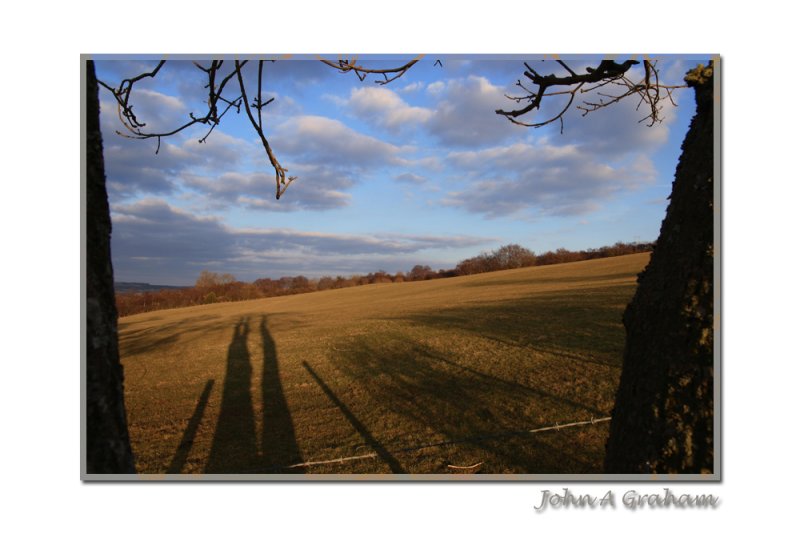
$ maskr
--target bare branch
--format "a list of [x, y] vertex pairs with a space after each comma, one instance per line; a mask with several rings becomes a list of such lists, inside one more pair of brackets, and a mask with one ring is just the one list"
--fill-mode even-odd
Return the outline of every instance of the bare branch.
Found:
[[[286, 173], [288, 169], [282, 167], [275, 156], [261, 127], [254, 117], [248, 105], [245, 105], [246, 112], [251, 124], [257, 132], [271, 164], [275, 170], [276, 174], [276, 199], [279, 199], [288, 187], [290, 183], [294, 181], [297, 177], [289, 177], [287, 182]], [[240, 63], [239, 60], [235, 60], [235, 67], [243, 102], [248, 102], [245, 85], [241, 71], [244, 62]], [[258, 108], [259, 114], [262, 111]], [[283, 189], [280, 185], [284, 185]]]
[[553, 93], [542, 96], [551, 96], [555, 94], [570, 94], [570, 97], [567, 103], [559, 113], [551, 118], [538, 123], [527, 123], [520, 121], [513, 117], [506, 117], [512, 122], [516, 124], [528, 127], [539, 128], [560, 119], [561, 127], [561, 133], [563, 133], [563, 116], [571, 106], [574, 100], [575, 94], [583, 85], [581, 82], [573, 91]]
[[577, 74], [565, 63], [561, 60], [557, 60], [557, 62], [573, 76], [577, 76]]
[[258, 65], [258, 86], [255, 106], [258, 112], [258, 126], [260, 130], [262, 127], [262, 112], [261, 95], [262, 91], [263, 69], [263, 60], [259, 60]]
[[205, 142], [206, 140], [213, 131], [230, 108], [235, 107], [237, 110], [237, 114], [240, 110], [240, 108], [242, 101], [241, 95], [232, 102], [230, 102], [224, 99], [219, 98], [228, 104], [224, 111], [219, 116], [213, 123], [211, 127], [204, 137], [198, 140], [201, 143]]
[[[258, 60], [257, 94], [251, 103], [248, 99], [242, 69], [249, 61], [234, 60], [234, 69], [217, 83], [224, 60], [213, 60], [207, 67], [198, 62], [192, 63], [207, 76], [207, 83], [204, 87], [208, 89], [207, 112], [201, 117], [189, 112], [189, 120], [173, 129], [167, 131], [153, 132], [144, 130], [147, 124], [139, 120], [134, 112], [130, 99], [136, 83], [146, 78], [155, 78], [167, 60], [161, 60], [153, 70], [123, 80], [116, 88], [98, 79], [98, 83], [112, 94], [117, 103], [120, 121], [128, 133], [116, 132], [120, 136], [133, 139], [156, 139], [157, 143], [156, 154], [160, 151], [162, 137], [168, 137], [179, 133], [196, 124], [200, 124], [210, 126], [207, 132], [197, 142], [204, 143], [230, 109], [235, 108], [238, 114], [243, 104], [251, 125], [259, 136], [268, 158], [276, 173], [276, 198], [280, 199], [290, 185], [297, 177], [286, 177], [287, 169], [281, 166], [270, 145], [264, 131], [263, 109], [275, 100], [274, 96], [265, 101], [262, 94], [264, 60]], [[356, 58], [341, 60], [337, 62], [321, 59], [322, 62], [344, 73], [353, 72], [363, 81], [370, 74], [383, 75], [383, 80], [376, 80], [377, 84], [384, 85], [404, 75], [423, 56], [419, 56], [403, 65], [386, 69], [371, 69], [359, 65]], [[236, 75], [239, 92], [234, 96], [224, 97], [223, 92], [229, 82]], [[225, 103], [225, 109], [219, 113], [220, 102]], [[256, 116], [251, 109], [256, 109]]]
[[[124, 137], [136, 139], [145, 139], [156, 138], [160, 141], [161, 137], [168, 137], [176, 134], [198, 123], [216, 125], [219, 120], [217, 113], [217, 101], [221, 99], [221, 95], [225, 86], [235, 73], [235, 71], [230, 74], [220, 83], [219, 87], [215, 87], [215, 76], [223, 61], [213, 61], [208, 70], [195, 63], [200, 69], [207, 73], [209, 80], [208, 86], [209, 90], [208, 113], [201, 117], [195, 117], [193, 113], [189, 113], [190, 120], [172, 130], [159, 132], [146, 132], [142, 130], [147, 124], [138, 120], [129, 101], [135, 84], [146, 77], [155, 77], [167, 60], [162, 60], [153, 71], [141, 74], [133, 78], [123, 80], [117, 90], [102, 82], [98, 82], [111, 92], [118, 104], [118, 113], [122, 124], [131, 134], [125, 134], [119, 131], [115, 133]], [[229, 106], [238, 106], [237, 101], [240, 96], [231, 101], [224, 100]]]
[[347, 59], [341, 59], [336, 62], [319, 57], [319, 61], [343, 73], [354, 72], [360, 81], [364, 81], [368, 74], [379, 74], [383, 76], [384, 80], [375, 80], [376, 84], [385, 85], [404, 75], [407, 71], [424, 56], [421, 55], [401, 66], [387, 69], [371, 69], [358, 65], [357, 58]]
[[[625, 88], [622, 93], [615, 95], [597, 92], [598, 96], [606, 98], [608, 100], [584, 101], [583, 105], [577, 107], [582, 111], [584, 116], [589, 113], [614, 104], [632, 95], [638, 95], [640, 99], [635, 109], [639, 110], [642, 105], [646, 105], [648, 112], [639, 122], [649, 121], [647, 125], [651, 126], [662, 121], [662, 106], [661, 101], [665, 96], [673, 106], [677, 105], [672, 98], [671, 94], [674, 89], [688, 87], [684, 85], [673, 86], [661, 84], [656, 63], [645, 59], [644, 63], [645, 77], [636, 83], [624, 76], [617, 79], [606, 81]], [[597, 85], [584, 92], [590, 92], [600, 87], [606, 83]]]
[[[537, 128], [559, 120], [563, 131], [563, 116], [572, 105], [578, 92], [582, 94], [595, 93], [601, 98], [591, 101], [585, 101], [577, 107], [584, 115], [616, 103], [623, 99], [636, 94], [640, 97], [639, 107], [645, 103], [649, 112], [640, 122], [649, 120], [649, 126], [661, 121], [661, 112], [663, 107], [660, 103], [664, 95], [675, 106], [671, 93], [675, 89], [685, 87], [661, 85], [655, 62], [644, 60], [645, 77], [640, 81], [634, 82], [627, 78], [626, 74], [632, 66], [640, 62], [635, 60], [627, 60], [622, 63], [617, 63], [611, 60], [602, 60], [596, 68], [586, 68], [587, 74], [578, 74], [562, 60], [555, 61], [568, 72], [568, 76], [541, 75], [526, 62], [523, 76], [534, 84], [534, 89], [529, 89], [519, 79], [516, 84], [527, 94], [506, 97], [519, 104], [528, 103], [521, 108], [512, 110], [496, 110], [497, 114], [502, 115], [515, 124]], [[570, 98], [558, 114], [537, 122], [523, 122], [517, 118], [540, 108], [543, 98], [568, 94]], [[613, 95], [599, 92], [598, 89], [610, 86], [619, 86], [624, 89], [621, 93]], [[566, 91], [546, 91], [553, 86], [575, 86], [571, 89]]]
[[588, 73], [583, 75], [571, 74], [562, 78], [552, 75], [542, 76], [526, 63], [527, 70], [523, 74], [539, 87], [537, 91], [529, 96], [530, 104], [523, 109], [510, 111], [496, 110], [496, 113], [511, 118], [517, 117], [539, 107], [547, 89], [552, 86], [568, 86], [572, 85], [597, 82], [610, 77], [616, 78], [622, 75], [633, 65], [639, 62], [634, 60], [628, 60], [621, 65], [609, 60], [603, 60], [596, 69], [587, 68]]

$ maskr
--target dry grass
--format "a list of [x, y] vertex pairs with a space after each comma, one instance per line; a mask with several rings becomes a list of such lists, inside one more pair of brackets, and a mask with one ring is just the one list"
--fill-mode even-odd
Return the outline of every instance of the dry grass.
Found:
[[[624, 334], [620, 318], [649, 255], [636, 255], [414, 283], [377, 285], [236, 303], [210, 305], [131, 316], [119, 321], [130, 430], [139, 473], [590, 473], [600, 472], [608, 423], [522, 436], [517, 431], [609, 415], [619, 375]], [[374, 453], [376, 458], [286, 470], [290, 464]], [[473, 470], [454, 470], [447, 465], [477, 465]]]

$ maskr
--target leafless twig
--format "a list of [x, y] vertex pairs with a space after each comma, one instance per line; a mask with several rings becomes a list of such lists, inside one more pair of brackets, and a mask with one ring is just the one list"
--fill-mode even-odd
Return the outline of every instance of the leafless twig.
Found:
[[235, 62], [237, 76], [241, 92], [241, 97], [245, 104], [246, 113], [253, 127], [257, 132], [271, 164], [275, 170], [276, 174], [276, 199], [279, 199], [289, 186], [297, 177], [286, 177], [286, 173], [288, 169], [282, 167], [275, 156], [265, 135], [262, 126], [262, 108], [273, 100], [262, 104], [260, 90], [263, 61], [259, 61], [259, 93], [252, 107], [256, 109], [258, 113], [258, 120], [255, 119], [248, 103], [244, 80], [241, 72], [241, 68], [244, 63], [237, 60]]
[[[513, 123], [528, 127], [538, 128], [559, 120], [563, 131], [563, 117], [572, 106], [577, 94], [595, 93], [599, 98], [594, 100], [586, 100], [576, 107], [583, 112], [584, 116], [589, 113], [616, 103], [623, 99], [636, 94], [640, 99], [637, 109], [643, 104], [647, 105], [648, 113], [640, 122], [649, 121], [648, 127], [662, 120], [662, 110], [661, 99], [666, 98], [675, 106], [671, 91], [687, 86], [672, 86], [661, 84], [655, 62], [644, 60], [644, 78], [635, 83], [626, 76], [633, 65], [639, 64], [638, 60], [627, 60], [621, 63], [610, 60], [603, 60], [594, 68], [586, 68], [586, 74], [578, 74], [562, 60], [555, 61], [569, 73], [559, 77], [554, 74], [542, 75], [527, 63], [523, 63], [527, 69], [522, 74], [533, 84], [534, 88], [529, 88], [519, 79], [516, 85], [526, 93], [519, 96], [505, 95], [511, 100], [519, 104], [527, 102], [524, 107], [512, 110], [496, 110], [497, 114], [504, 116]], [[543, 120], [532, 122], [525, 122], [518, 118], [539, 109], [544, 98], [558, 95], [570, 95], [566, 103], [557, 114]], [[598, 89], [609, 86], [623, 88], [619, 94], [600, 93]], [[566, 86], [572, 88], [564, 91], [547, 91], [554, 86]]]
[[[234, 60], [234, 68], [217, 83], [224, 60], [212, 60], [208, 67], [196, 62], [192, 63], [207, 76], [208, 102], [208, 110], [205, 115], [199, 117], [189, 112], [189, 120], [171, 130], [155, 132], [145, 130], [146, 123], [140, 121], [134, 112], [130, 99], [136, 83], [146, 78], [155, 78], [167, 60], [161, 60], [153, 70], [122, 80], [118, 86], [114, 87], [100, 80], [97, 82], [112, 94], [117, 102], [119, 119], [127, 132], [115, 131], [118, 135], [133, 139], [157, 139], [156, 154], [160, 149], [162, 137], [172, 136], [196, 124], [210, 125], [209, 131], [198, 141], [204, 143], [228, 111], [233, 107], [239, 113], [243, 104], [249, 120], [261, 141], [270, 163], [275, 170], [276, 188], [276, 198], [279, 199], [297, 176], [285, 176], [288, 170], [280, 164], [271, 147], [264, 130], [263, 109], [276, 99], [263, 100], [262, 92], [264, 60], [258, 60], [257, 83], [257, 93], [252, 103], [248, 101], [245, 81], [242, 70], [249, 60]], [[360, 66], [355, 58], [336, 62], [320, 58], [322, 62], [344, 73], [355, 72], [361, 81], [371, 74], [383, 75], [383, 80], [376, 80], [377, 84], [385, 85], [405, 74], [423, 56], [420, 56], [400, 66], [384, 69], [373, 69]], [[223, 90], [235, 75], [238, 82], [239, 93], [234, 96], [223, 98]], [[220, 112], [221, 103], [226, 107]]]
[[[118, 105], [118, 112], [122, 125], [128, 130], [128, 134], [119, 131], [115, 133], [124, 137], [135, 139], [147, 139], [156, 138], [158, 142], [157, 154], [160, 148], [161, 138], [174, 135], [198, 123], [206, 125], [211, 124], [211, 130], [199, 141], [203, 143], [219, 122], [220, 118], [232, 107], [236, 107], [238, 112], [241, 101], [241, 96], [229, 100], [222, 98], [222, 91], [233, 76], [235, 71], [226, 76], [219, 85], [215, 84], [216, 75], [224, 61], [212, 61], [211, 66], [207, 69], [195, 62], [196, 66], [206, 73], [208, 77], [209, 98], [207, 103], [209, 109], [205, 116], [195, 117], [193, 113], [188, 114], [190, 120], [171, 130], [159, 132], [147, 132], [142, 129], [147, 125], [138, 119], [133, 110], [133, 106], [130, 102], [130, 98], [136, 83], [147, 77], [154, 78], [167, 60], [161, 60], [154, 70], [122, 81], [118, 87], [114, 88], [100, 80], [97, 82], [112, 93]], [[227, 104], [226, 109], [219, 115], [217, 104], [221, 100]]]
[[468, 466], [458, 466], [450, 464], [448, 464], [448, 468], [463, 470], [469, 470], [474, 469], [482, 465], [485, 462], [479, 462], [475, 464]]
[[321, 62], [343, 73], [354, 72], [360, 81], [364, 81], [369, 74], [378, 74], [383, 76], [383, 79], [374, 80], [376, 84], [385, 85], [404, 75], [407, 71], [424, 56], [421, 55], [401, 66], [384, 69], [376, 69], [368, 68], [358, 65], [358, 58], [340, 59], [337, 61], [333, 61], [323, 58], [319, 58]]

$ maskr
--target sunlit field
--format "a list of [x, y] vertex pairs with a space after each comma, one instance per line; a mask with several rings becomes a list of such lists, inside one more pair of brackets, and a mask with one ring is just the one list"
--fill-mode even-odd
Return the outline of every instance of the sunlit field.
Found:
[[536, 433], [527, 430], [607, 417], [613, 406], [624, 341], [622, 314], [636, 287], [636, 276], [649, 261], [649, 253], [414, 283], [381, 284], [250, 301], [208, 305], [136, 315], [120, 319], [120, 341], [129, 424], [138, 473], [217, 473], [346, 474], [369, 473], [501, 474], [594, 473], [601, 472], [608, 421]]

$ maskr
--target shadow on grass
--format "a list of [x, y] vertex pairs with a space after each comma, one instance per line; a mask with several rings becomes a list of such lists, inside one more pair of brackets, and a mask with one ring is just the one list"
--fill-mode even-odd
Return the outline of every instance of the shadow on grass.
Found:
[[533, 349], [551, 353], [557, 356], [620, 367], [624, 338], [622, 315], [625, 307], [634, 294], [635, 284], [611, 287], [574, 289], [543, 293], [513, 300], [475, 305], [468, 305], [399, 316], [396, 319], [427, 327], [454, 332], [461, 331], [517, 347]]
[[[156, 351], [163, 353], [172, 346], [177, 344], [183, 339], [196, 334], [207, 334], [212, 331], [221, 330], [228, 327], [220, 322], [218, 315], [202, 315], [195, 317], [165, 324], [159, 324], [145, 328], [141, 328], [136, 324], [121, 324], [119, 333], [120, 341], [120, 351], [122, 359]], [[153, 323], [155, 317], [148, 321]]]
[[[262, 463], [268, 472], [279, 471], [281, 466], [286, 466], [302, 462], [302, 457], [297, 443], [291, 416], [286, 400], [279, 374], [278, 360], [275, 344], [267, 328], [267, 316], [262, 316], [259, 327], [263, 350], [262, 399], [263, 404], [262, 445]], [[298, 468], [293, 468], [292, 472], [303, 472]]]
[[179, 445], [167, 470], [167, 474], [179, 474], [185, 464], [204, 414], [210, 395], [214, 383], [213, 379], [207, 381], [206, 385], [199, 399], [194, 412], [188, 423]]
[[[331, 362], [343, 375], [333, 387], [358, 390], [364, 399], [359, 401], [392, 419], [394, 427], [408, 429], [404, 443], [383, 441], [387, 450], [395, 454], [431, 442], [469, 443], [468, 447], [459, 448], [474, 461], [485, 460], [487, 472], [546, 473], [601, 473], [607, 425], [530, 435], [523, 430], [605, 416], [613, 400], [624, 337], [621, 314], [635, 287], [631, 286], [605, 288], [572, 289], [494, 303], [461, 306], [394, 317], [400, 326], [394, 331], [369, 334], [340, 344]], [[500, 344], [482, 344], [481, 339], [492, 339]], [[492, 354], [480, 352], [490, 346]], [[428, 469], [438, 468], [429, 462]], [[436, 337], [428, 341], [423, 335]]]
[[588, 285], [602, 282], [606, 283], [616, 281], [622, 284], [627, 283], [636, 276], [626, 272], [621, 273], [602, 274], [579, 276], [548, 276], [547, 273], [542, 273], [540, 278], [520, 280], [512, 278], [508, 279], [497, 279], [483, 280], [479, 279], [465, 283], [465, 287], [484, 287], [514, 285], [527, 286], [527, 287], [539, 285], [548, 286], [555, 284], [579, 284]]
[[[275, 344], [266, 327], [266, 317], [262, 317], [259, 329], [263, 349], [262, 401], [262, 450], [259, 451], [256, 436], [255, 414], [251, 392], [253, 370], [247, 345], [247, 339], [250, 332], [249, 320], [243, 317], [236, 326], [228, 351], [227, 364], [220, 411], [206, 467], [206, 473], [265, 473], [282, 472], [283, 466], [302, 461], [296, 441], [292, 422], [279, 377]], [[300, 472], [295, 468], [291, 472]]]
[[252, 366], [250, 362], [250, 356], [247, 346], [247, 337], [249, 333], [249, 324], [247, 319], [241, 319], [234, 329], [233, 337], [228, 349], [227, 364], [219, 416], [206, 468], [207, 473], [235, 473], [248, 472], [258, 462], [259, 456], [256, 442], [255, 419], [251, 395]]
[[[546, 473], [578, 473], [601, 472], [603, 436], [586, 445], [570, 443], [569, 432], [561, 432], [560, 436], [526, 435], [520, 431], [554, 423], [587, 419], [600, 414], [592, 407], [574, 401], [569, 394], [559, 395], [518, 384], [451, 362], [441, 354], [406, 341], [394, 343], [354, 343], [333, 362], [351, 384], [368, 397], [364, 402], [370, 409], [389, 414], [395, 426], [404, 429], [404, 440], [383, 444], [387, 455], [413, 451], [428, 444], [469, 444], [468, 450], [479, 451], [479, 457], [472, 457], [476, 461], [486, 461], [487, 472]], [[424, 454], [434, 457], [443, 453], [438, 445]], [[428, 472], [442, 471], [441, 467], [429, 463], [424, 469]]]
[[533, 387], [496, 376], [477, 370], [435, 354], [434, 355], [428, 348], [418, 350], [416, 353], [419, 357], [431, 359], [454, 367], [462, 371], [476, 376], [479, 380], [491, 382], [509, 388], [522, 390], [523, 394], [531, 394], [537, 397], [550, 399], [598, 417], [607, 415], [594, 407], [581, 403], [568, 398], [550, 393], [544, 390]]
[[328, 397], [339, 409], [351, 425], [361, 436], [364, 440], [366, 444], [372, 448], [381, 460], [387, 464], [392, 472], [396, 474], [405, 472], [396, 458], [391, 455], [386, 449], [372, 434], [366, 427], [336, 395], [327, 384], [323, 381], [306, 361], [301, 362], [308, 372]]

